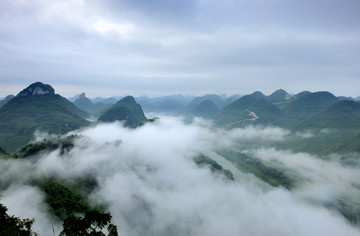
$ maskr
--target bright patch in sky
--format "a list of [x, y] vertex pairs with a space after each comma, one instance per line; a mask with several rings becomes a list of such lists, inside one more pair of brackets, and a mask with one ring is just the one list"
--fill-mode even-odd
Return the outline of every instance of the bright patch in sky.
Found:
[[95, 31], [96, 29], [99, 33], [104, 34], [114, 32], [122, 36], [127, 36], [132, 33], [135, 27], [133, 24], [129, 23], [117, 24], [108, 22], [101, 20], [103, 21], [99, 21], [94, 25]]

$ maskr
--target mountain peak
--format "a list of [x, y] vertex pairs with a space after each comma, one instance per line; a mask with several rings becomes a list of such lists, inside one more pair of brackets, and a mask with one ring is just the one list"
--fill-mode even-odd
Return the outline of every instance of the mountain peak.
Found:
[[118, 102], [122, 104], [124, 103], [127, 104], [137, 104], [133, 96], [127, 96], [123, 98]]
[[86, 98], [86, 96], [84, 92], [83, 93], [82, 92], [78, 98], [80, 99], [83, 98]]
[[50, 85], [41, 83], [42, 82], [37, 82], [30, 85], [19, 93], [18, 96], [22, 96], [23, 97], [28, 96], [32, 96], [50, 94], [55, 94], [55, 91]]
[[293, 97], [291, 95], [284, 90], [283, 89], [279, 89], [275, 91], [270, 95], [266, 97], [270, 102], [275, 103], [281, 103], [289, 100]]
[[251, 94], [249, 95], [256, 98], [257, 99], [259, 99], [266, 98], [266, 97], [263, 93], [259, 91], [256, 91]]
[[281, 95], [285, 96], [289, 94], [283, 89], [279, 89], [275, 91], [269, 96], [274, 95]]

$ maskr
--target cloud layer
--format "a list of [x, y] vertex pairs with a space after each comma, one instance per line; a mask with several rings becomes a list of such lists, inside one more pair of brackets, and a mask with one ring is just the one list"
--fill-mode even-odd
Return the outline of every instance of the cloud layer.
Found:
[[[0, 160], [2, 195], [2, 200], [9, 208], [9, 212], [24, 217], [37, 217], [34, 229], [42, 235], [51, 235], [53, 225], [58, 234], [61, 229], [60, 224], [48, 219], [42, 194], [37, 189], [24, 184], [30, 175], [34, 173], [61, 178], [72, 179], [89, 174], [94, 176], [99, 184], [99, 188], [91, 194], [90, 198], [93, 202], [105, 204], [113, 217], [113, 221], [118, 227], [119, 235], [254, 235], [359, 235], [359, 230], [347, 222], [339, 213], [308, 201], [297, 193], [280, 188], [264, 188], [256, 185], [251, 181], [230, 182], [219, 176], [213, 175], [207, 167], [200, 168], [193, 162], [192, 157], [200, 152], [212, 152], [224, 147], [229, 147], [242, 140], [257, 140], [257, 136], [249, 133], [257, 133], [276, 140], [288, 134], [284, 130], [273, 128], [251, 128], [229, 132], [213, 129], [210, 125], [199, 120], [187, 126], [179, 119], [164, 117], [158, 121], [134, 130], [125, 129], [118, 123], [98, 125], [81, 131], [82, 136], [77, 140], [73, 149], [62, 157], [59, 150], [37, 156], [31, 160], [10, 161]], [[358, 179], [358, 169], [349, 169], [303, 154], [295, 154], [273, 150], [259, 149], [255, 154], [266, 161], [276, 158], [290, 168], [298, 171], [305, 170], [301, 176], [317, 182], [319, 189], [329, 183], [339, 187], [349, 188], [347, 183]], [[332, 177], [324, 177], [326, 170], [338, 173]], [[29, 176], [22, 175], [27, 172]]]

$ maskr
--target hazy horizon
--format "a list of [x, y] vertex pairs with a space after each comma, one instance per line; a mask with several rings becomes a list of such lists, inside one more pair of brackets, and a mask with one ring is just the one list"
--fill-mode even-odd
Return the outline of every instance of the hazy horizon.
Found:
[[[168, 96], [176, 95], [191, 96], [202, 96], [210, 94], [223, 95], [229, 97], [233, 95], [242, 95], [240, 96], [248, 95], [254, 92], [258, 91], [262, 92], [266, 96], [270, 95], [277, 90], [282, 89], [289, 93], [291, 95], [295, 95], [299, 93], [304, 91], [315, 92], [327, 91], [337, 96], [343, 96], [355, 98], [360, 96], [360, 93], [356, 95], [344, 94], [337, 94], [331, 91], [325, 90], [321, 90], [313, 91], [309, 89], [301, 90], [295, 92], [287, 90], [283, 88], [279, 88], [269, 92], [265, 92], [255, 88], [254, 90], [247, 92], [243, 92], [241, 91], [232, 93], [228, 93], [221, 91], [217, 91], [197, 93], [191, 93], [178, 91], [173, 93], [169, 92], [165, 92], [161, 94], [151, 94], [153, 93], [148, 94], [134, 93], [133, 94], [124, 92], [125, 93], [115, 93], [111, 94], [102, 92], [95, 89], [89, 92], [84, 90], [76, 92], [74, 90], [75, 87], [71, 88], [71, 86], [67, 88], [62, 86], [58, 88], [52, 84], [49, 84], [50, 85], [55, 89], [55, 93], [60, 95], [68, 99], [79, 95], [85, 93], [86, 97], [92, 99], [99, 97], [105, 98], [116, 97], [122, 97], [130, 95], [136, 97], [146, 96], [150, 98], [154, 98]], [[4, 88], [0, 88], [0, 99], [4, 99], [7, 95], [13, 95], [15, 96], [21, 91], [27, 87], [32, 83], [22, 86], [20, 85], [16, 86], [12, 86], [12, 89], [10, 90], [15, 92], [5, 92]], [[42, 82], [47, 85], [48, 83], [41, 81], [36, 82]], [[70, 91], [72, 92], [65, 92]]]

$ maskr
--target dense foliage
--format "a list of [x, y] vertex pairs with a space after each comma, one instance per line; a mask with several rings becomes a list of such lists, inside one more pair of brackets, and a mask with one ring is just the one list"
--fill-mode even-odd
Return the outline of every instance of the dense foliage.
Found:
[[[51, 178], [42, 178], [33, 180], [32, 184], [40, 188], [40, 189], [45, 195], [45, 202], [48, 204], [51, 214], [57, 217], [63, 221], [63, 230], [60, 235], [71, 236], [91, 235], [108, 236], [117, 236], [117, 227], [111, 223], [111, 214], [103, 212], [102, 207], [95, 208], [90, 205], [87, 197], [97, 186], [97, 181], [90, 177], [86, 178], [78, 179], [74, 183], [66, 182], [67, 181]], [[107, 227], [107, 234], [103, 233], [105, 227]]]
[[0, 236], [27, 236], [38, 235], [34, 232], [32, 232], [31, 228], [34, 222], [34, 219], [21, 219], [17, 217], [13, 216], [7, 214], [7, 207], [0, 203]]
[[66, 183], [62, 183], [55, 179], [48, 179], [44, 179], [34, 180], [32, 184], [39, 187], [45, 195], [45, 201], [50, 207], [52, 214], [58, 217], [63, 220], [68, 216], [72, 214], [86, 212], [90, 208], [88, 204], [88, 200], [85, 194], [77, 190], [74, 186], [70, 186], [70, 184]]
[[32, 143], [29, 144], [20, 149], [15, 155], [15, 156], [20, 158], [24, 158], [41, 153], [42, 152], [49, 152], [58, 149], [60, 150], [60, 154], [62, 155], [66, 152], [73, 148], [74, 144], [74, 141], [77, 136], [75, 135], [71, 135], [69, 136], [47, 137], [41, 141]]
[[[73, 215], [69, 215], [64, 221], [63, 226], [63, 230], [60, 234], [60, 236], [106, 236], [104, 235], [111, 236], [116, 236], [118, 235], [117, 231], [117, 227], [113, 224], [111, 224], [111, 217], [110, 213], [102, 213], [96, 210], [92, 210], [86, 212], [83, 217]], [[104, 234], [103, 230], [106, 226], [108, 234]]]

